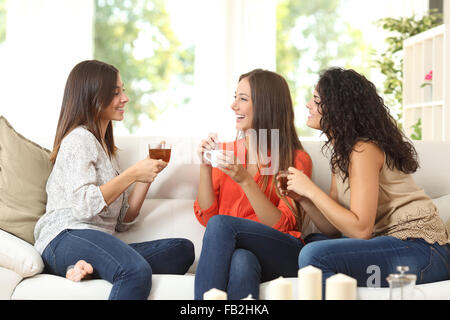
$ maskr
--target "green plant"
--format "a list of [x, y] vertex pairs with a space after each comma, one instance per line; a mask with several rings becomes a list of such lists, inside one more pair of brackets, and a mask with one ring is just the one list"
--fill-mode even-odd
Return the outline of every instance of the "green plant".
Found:
[[[352, 68], [364, 74], [369, 74], [370, 50], [361, 30], [353, 28], [350, 23], [341, 16], [341, 12], [349, 0], [318, 0], [310, 1], [288, 0], [279, 0], [276, 12], [277, 25], [276, 62], [276, 71], [285, 77], [289, 85], [297, 115], [302, 115], [306, 102], [310, 99], [320, 71], [336, 65], [348, 68]], [[315, 131], [304, 124], [304, 119], [296, 116], [299, 121], [297, 125], [297, 133], [302, 136], [314, 136]], [[362, 62], [355, 63], [355, 56]]]
[[411, 138], [414, 140], [422, 140], [422, 127], [421, 118], [419, 118], [417, 122], [412, 126], [410, 127], [413, 129], [413, 133], [411, 134]]
[[414, 15], [412, 17], [390, 18], [379, 19], [376, 23], [383, 29], [392, 33], [386, 40], [388, 47], [375, 61], [375, 65], [380, 68], [381, 73], [385, 76], [383, 91], [384, 97], [387, 104], [391, 108], [400, 128], [402, 127], [403, 82], [403, 41], [413, 36], [442, 24], [442, 15], [434, 8], [422, 17]]
[[0, 43], [4, 41], [6, 37], [6, 4], [7, 0], [0, 0]]
[[[170, 106], [178, 106], [188, 101], [187, 95], [175, 94], [179, 88], [193, 84], [194, 47], [184, 48], [180, 42], [171, 25], [170, 14], [166, 9], [167, 1], [163, 0], [95, 0], [95, 18], [94, 57], [114, 65], [119, 69], [130, 101], [127, 105], [124, 125], [131, 132], [140, 126], [140, 116], [146, 114], [150, 119], [154, 120]], [[138, 51], [140, 43], [145, 50]]]

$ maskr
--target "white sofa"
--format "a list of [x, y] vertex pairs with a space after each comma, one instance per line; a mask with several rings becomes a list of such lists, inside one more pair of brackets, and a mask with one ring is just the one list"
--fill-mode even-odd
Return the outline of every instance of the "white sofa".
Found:
[[[182, 237], [190, 239], [194, 243], [196, 258], [187, 275], [154, 275], [152, 288], [149, 299], [194, 299], [194, 275], [201, 250], [203, 236], [205, 228], [199, 224], [194, 215], [193, 204], [197, 190], [199, 178], [199, 167], [195, 149], [200, 139], [192, 138], [128, 137], [116, 137], [116, 143], [120, 150], [119, 156], [122, 169], [126, 168], [146, 156], [147, 144], [152, 141], [159, 141], [163, 139], [173, 144], [172, 157], [169, 165], [157, 178], [152, 185], [142, 208], [137, 224], [127, 232], [115, 235], [127, 243], [172, 237]], [[105, 280], [88, 280], [76, 283], [54, 275], [42, 274], [43, 264], [39, 255], [31, 245], [7, 233], [0, 230], [0, 255], [13, 254], [16, 260], [0, 266], [0, 299], [107, 299], [112, 285]], [[434, 199], [445, 222], [449, 221], [450, 213], [450, 143], [434, 142], [418, 142], [416, 146], [420, 156], [421, 168], [415, 175], [416, 182]], [[328, 190], [330, 181], [330, 171], [327, 158], [321, 153], [322, 142], [307, 141], [302, 144], [313, 159], [313, 179], [323, 190]], [[450, 280], [417, 286], [425, 293], [425, 299], [450, 299]], [[388, 299], [389, 288], [358, 288], [357, 299]], [[265, 299], [267, 295], [268, 282], [261, 284], [261, 299]], [[293, 285], [295, 299], [297, 284], [297, 278], [289, 278]]]

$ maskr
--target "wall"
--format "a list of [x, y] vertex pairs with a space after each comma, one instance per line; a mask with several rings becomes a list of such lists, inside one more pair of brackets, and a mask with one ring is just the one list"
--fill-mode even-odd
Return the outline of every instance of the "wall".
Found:
[[47, 137], [55, 134], [65, 82], [70, 71], [75, 64], [83, 60], [92, 58], [93, 43], [92, 39], [94, 6], [92, 0], [13, 0], [7, 2], [7, 32], [0, 62], [1, 75], [0, 80], [0, 95], [2, 99], [0, 106], [0, 114], [4, 115], [17, 131], [39, 143], [49, 146], [53, 141], [49, 142]]

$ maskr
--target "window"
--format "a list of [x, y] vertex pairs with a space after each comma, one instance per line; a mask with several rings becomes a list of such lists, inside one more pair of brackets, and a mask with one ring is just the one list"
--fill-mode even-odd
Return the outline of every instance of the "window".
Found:
[[393, 17], [425, 12], [428, 8], [428, 0], [411, 0], [393, 1], [389, 0], [371, 1], [348, 0], [301, 1], [291, 0], [279, 0], [277, 7], [277, 72], [285, 75], [290, 85], [296, 112], [296, 125], [300, 136], [318, 138], [320, 133], [305, 126], [308, 112], [305, 106], [310, 97], [321, 70], [334, 66], [346, 68], [352, 68], [363, 74], [376, 85], [380, 92], [382, 92], [384, 78], [373, 62], [386, 46], [385, 40], [389, 35], [374, 23], [384, 17]]
[[120, 71], [130, 98], [124, 121], [115, 125], [115, 134], [192, 136], [201, 137], [215, 131], [226, 140], [235, 138], [234, 119], [230, 106], [239, 76], [255, 68], [262, 68], [279, 72], [287, 78], [294, 98], [298, 131], [302, 138], [318, 139], [318, 133], [306, 128], [306, 104], [321, 69], [331, 66], [351, 67], [363, 73], [381, 88], [383, 79], [377, 69], [372, 68], [373, 50], [382, 50], [386, 36], [373, 22], [382, 17], [404, 15], [427, 10], [428, 0], [384, 0], [372, 1], [350, 0], [322, 0], [308, 1], [286, 0], [67, 0], [0, 0], [0, 93], [3, 99], [0, 110], [19, 132], [51, 149], [59, 114], [65, 82], [70, 71], [75, 64], [83, 60], [96, 58], [114, 64]]

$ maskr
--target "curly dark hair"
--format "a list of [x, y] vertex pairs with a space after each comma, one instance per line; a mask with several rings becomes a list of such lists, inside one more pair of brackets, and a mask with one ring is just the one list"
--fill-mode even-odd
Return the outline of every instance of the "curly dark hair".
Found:
[[322, 117], [320, 123], [321, 129], [328, 139], [322, 150], [327, 148], [332, 150], [330, 163], [334, 174], [337, 168], [344, 174], [344, 181], [349, 177], [349, 171], [350, 154], [354, 149], [356, 143], [360, 141], [369, 141], [375, 143], [386, 154], [386, 163], [390, 169], [396, 168], [405, 173], [414, 173], [419, 167], [416, 150], [411, 142], [398, 127], [395, 120], [390, 113], [382, 98], [377, 93], [376, 86], [362, 75], [351, 69], [331, 68], [322, 72], [316, 88], [320, 98], [319, 111]]

